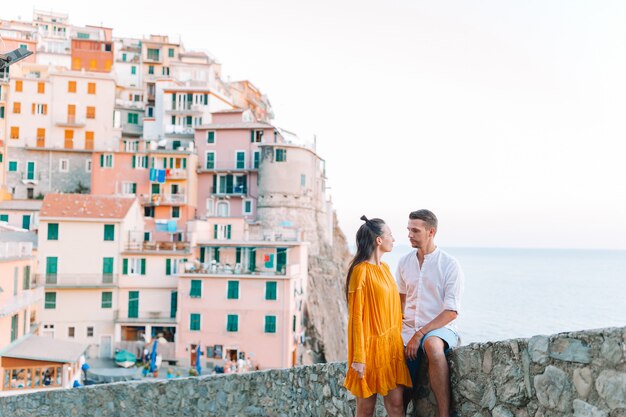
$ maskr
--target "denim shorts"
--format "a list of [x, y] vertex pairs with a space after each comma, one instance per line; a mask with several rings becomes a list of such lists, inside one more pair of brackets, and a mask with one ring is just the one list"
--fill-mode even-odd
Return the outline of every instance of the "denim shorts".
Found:
[[419, 363], [424, 353], [424, 343], [426, 339], [432, 336], [435, 336], [443, 340], [445, 345], [444, 350], [444, 354], [448, 354], [450, 350], [458, 345], [459, 341], [459, 336], [453, 331], [446, 327], [436, 329], [429, 332], [421, 339], [420, 346], [418, 350], [416, 359], [412, 360], [407, 358], [406, 361], [414, 387], [416, 386]]

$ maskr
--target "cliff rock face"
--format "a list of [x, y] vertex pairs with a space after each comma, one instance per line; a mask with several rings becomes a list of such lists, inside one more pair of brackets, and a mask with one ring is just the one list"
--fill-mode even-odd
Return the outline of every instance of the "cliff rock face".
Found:
[[304, 307], [304, 314], [306, 329], [306, 336], [305, 346], [308, 353], [302, 358], [305, 363], [340, 361], [346, 360], [347, 355], [347, 305], [345, 295], [345, 283], [348, 264], [352, 256], [349, 251], [346, 239], [337, 222], [336, 214], [333, 214], [333, 246], [329, 245], [321, 238], [317, 240], [319, 250], [309, 255], [309, 275], [307, 297]]

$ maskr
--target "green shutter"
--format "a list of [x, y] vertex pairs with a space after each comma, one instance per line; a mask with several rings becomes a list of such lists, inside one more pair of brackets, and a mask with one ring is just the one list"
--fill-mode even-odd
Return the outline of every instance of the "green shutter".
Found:
[[132, 157], [132, 168], [136, 168], [136, 157], [134, 154]]
[[276, 261], [276, 270], [277, 272], [282, 274], [286, 272], [284, 270], [286, 266], [287, 262], [287, 248], [277, 248]]
[[201, 298], [202, 296], [202, 281], [200, 280], [191, 280], [190, 297], [197, 298]]
[[236, 263], [240, 263], [241, 261], [241, 253], [242, 249], [241, 247], [237, 247], [236, 250]]
[[56, 307], [56, 292], [46, 292], [45, 295], [45, 301], [44, 308], [47, 309], [55, 309]]
[[296, 331], [297, 321], [296, 315], [293, 315], [292, 326], [292, 331], [294, 332]]
[[0, 214], [0, 221], [8, 222], [9, 221], [9, 217], [8, 214]]
[[213, 259], [217, 262], [219, 263], [220, 261], [220, 252], [219, 247], [215, 247], [213, 248], [214, 252]]
[[104, 224], [104, 240], [107, 241], [114, 241], [115, 229], [115, 225], [108, 224]]
[[53, 275], [57, 274], [58, 264], [58, 258], [56, 257], [47, 257], [46, 260], [46, 273], [52, 275]]
[[146, 260], [145, 258], [141, 258], [141, 275], [146, 275]]
[[171, 275], [171, 259], [167, 258], [166, 261], [166, 270], [165, 272], [167, 276]]
[[102, 292], [101, 299], [101, 308], [112, 308], [112, 292]]
[[104, 165], [104, 154], [101, 154], [100, 157], [100, 167], [104, 167], [105, 163]]
[[212, 178], [212, 193], [214, 193], [214, 194], [218, 192], [217, 185], [217, 175], [213, 175]]
[[231, 226], [230, 224], [226, 226], [227, 235], [227, 239], [231, 239]]
[[265, 316], [265, 332], [268, 333], [275, 333], [276, 331], [276, 316]]
[[170, 314], [170, 318], [176, 318], [177, 310], [177, 295], [178, 295], [177, 291], [172, 291], [171, 294], [171, 303]]
[[182, 160], [182, 168], [185, 169], [187, 168], [187, 160], [188, 159], [184, 158]]
[[227, 331], [230, 332], [237, 332], [238, 330], [238, 316], [236, 315], [228, 315], [227, 318]]
[[270, 282], [266, 282], [266, 288], [265, 299], [268, 300], [276, 300], [277, 298], [277, 282], [273, 281], [268, 281]]
[[228, 285], [227, 298], [230, 299], [239, 299], [239, 282], [237, 281], [228, 281]]
[[129, 291], [128, 308], [128, 318], [138, 318], [139, 298], [139, 291]]
[[103, 260], [103, 274], [105, 275], [109, 275], [113, 274], [113, 272], [114, 258], [110, 257], [104, 257]]
[[199, 331], [200, 329], [200, 324], [201, 318], [200, 314], [195, 313], [191, 313], [190, 316], [190, 330], [193, 331]]
[[252, 143], [254, 142], [254, 138], [255, 134], [254, 130], [251, 130], [250, 133], [250, 142]]
[[218, 225], [216, 224], [214, 224], [214, 239], [217, 239], [218, 237]]
[[48, 240], [58, 240], [58, 236], [59, 224], [57, 223], [49, 223], [48, 226]]
[[123, 260], [123, 275], [127, 275], [128, 273], [128, 260], [129, 259], [125, 258]]
[[215, 142], [215, 132], [213, 131], [209, 131], [207, 135], [207, 143], [211, 144]]

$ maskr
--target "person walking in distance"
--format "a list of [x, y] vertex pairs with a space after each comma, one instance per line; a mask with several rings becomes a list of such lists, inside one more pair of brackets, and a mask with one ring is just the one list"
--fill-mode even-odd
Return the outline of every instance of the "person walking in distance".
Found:
[[385, 409], [390, 417], [405, 417], [403, 403], [404, 386], [411, 386], [410, 375], [405, 362], [403, 342], [401, 334], [402, 324], [402, 311], [397, 285], [387, 264], [381, 261], [382, 254], [392, 251], [394, 239], [388, 226], [380, 219], [368, 219], [362, 216], [364, 223], [356, 233], [357, 251], [350, 265], [347, 276], [346, 290], [348, 301], [348, 367], [344, 385], [356, 398], [356, 417], [371, 417], [374, 413], [378, 393], [383, 396]]
[[[400, 259], [396, 275], [403, 313], [402, 335], [409, 369], [413, 385], [417, 385], [418, 363], [427, 357], [429, 382], [437, 403], [438, 417], [450, 417], [450, 390], [449, 369], [446, 355], [449, 350], [457, 346], [460, 340], [454, 322], [459, 314], [460, 304], [464, 283], [464, 275], [457, 260], [436, 246], [434, 240], [438, 226], [437, 217], [431, 211], [424, 209], [410, 212], [408, 223], [408, 238], [414, 250]], [[412, 390], [406, 390], [404, 401], [405, 410], [413, 395]]]

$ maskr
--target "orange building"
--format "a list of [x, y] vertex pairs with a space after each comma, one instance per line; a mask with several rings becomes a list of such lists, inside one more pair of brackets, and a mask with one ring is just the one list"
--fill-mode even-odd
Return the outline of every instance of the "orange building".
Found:
[[85, 31], [76, 31], [76, 36], [71, 39], [71, 70], [84, 70], [96, 72], [111, 72], [114, 56], [114, 44], [112, 38], [112, 28], [86, 26]]

